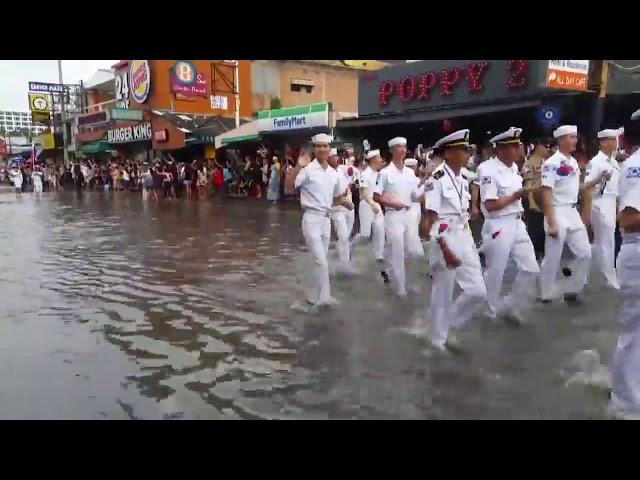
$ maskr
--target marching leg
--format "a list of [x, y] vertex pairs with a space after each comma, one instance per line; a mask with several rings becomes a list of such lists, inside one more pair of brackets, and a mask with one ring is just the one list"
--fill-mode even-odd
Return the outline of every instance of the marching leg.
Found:
[[554, 291], [554, 287], [556, 282], [556, 278], [567, 232], [565, 227], [558, 226], [558, 236], [554, 238], [546, 234], [544, 251], [545, 249], [545, 254], [540, 267], [540, 274], [539, 278], [541, 297], [543, 301], [551, 300]]
[[591, 246], [589, 243], [588, 235], [585, 227], [568, 232], [566, 239], [569, 247], [576, 257], [575, 268], [572, 275], [569, 279], [567, 290], [567, 294], [576, 294], [581, 292], [588, 280], [589, 271], [591, 259]]

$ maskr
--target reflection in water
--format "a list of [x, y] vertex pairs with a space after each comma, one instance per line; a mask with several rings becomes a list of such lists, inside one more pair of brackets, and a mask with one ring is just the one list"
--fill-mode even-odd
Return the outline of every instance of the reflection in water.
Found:
[[66, 193], [45, 195], [40, 202], [28, 194], [19, 199], [0, 192], [2, 316], [0, 361], [11, 373], [0, 391], [0, 418], [590, 418], [602, 416], [607, 394], [567, 385], [566, 360], [579, 350], [597, 349], [605, 360], [614, 346], [615, 326], [610, 317], [611, 293], [598, 293], [602, 301], [569, 310], [561, 304], [536, 308], [530, 324], [517, 330], [477, 317], [459, 336], [465, 348], [461, 355], [443, 356], [430, 352], [424, 339], [406, 333], [421, 316], [428, 291], [426, 279], [417, 267], [423, 296], [400, 303], [390, 295], [368, 262], [366, 247], [358, 247], [353, 255], [364, 273], [357, 279], [333, 279], [332, 287], [341, 304], [337, 309], [306, 315], [289, 307], [302, 297], [304, 246], [300, 231], [300, 211], [295, 207], [271, 207], [249, 200], [221, 204], [177, 201], [164, 205], [146, 205], [136, 195], [88, 194], [79, 197]]

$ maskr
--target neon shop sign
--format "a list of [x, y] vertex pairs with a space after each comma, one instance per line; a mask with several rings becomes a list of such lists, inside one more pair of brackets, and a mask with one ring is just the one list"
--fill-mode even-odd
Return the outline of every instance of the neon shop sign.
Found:
[[[398, 81], [386, 80], [380, 82], [378, 88], [378, 105], [383, 106], [388, 105], [391, 99], [396, 95], [402, 103], [417, 102], [428, 102], [434, 94], [443, 97], [451, 96], [456, 89], [465, 88], [470, 95], [478, 94], [484, 90], [484, 81], [486, 72], [492, 67], [491, 62], [485, 61], [472, 63], [459, 67], [446, 68], [439, 71], [428, 71], [415, 75], [409, 75]], [[506, 74], [506, 88], [511, 91], [527, 87], [528, 71], [529, 64], [527, 60], [509, 60], [505, 62]]]

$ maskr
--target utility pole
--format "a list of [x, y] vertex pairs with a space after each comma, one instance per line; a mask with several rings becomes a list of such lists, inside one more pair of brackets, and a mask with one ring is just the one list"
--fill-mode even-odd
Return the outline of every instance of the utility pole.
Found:
[[65, 100], [66, 94], [64, 87], [62, 71], [62, 60], [58, 60], [58, 65], [59, 83], [62, 87], [61, 100], [61, 119], [63, 138], [63, 144], [64, 164], [68, 166], [69, 160], [69, 154], [67, 149], [68, 139], [67, 135], [66, 118]]
[[240, 101], [239, 88], [240, 90], [239, 81], [239, 60], [235, 60], [234, 75], [234, 79], [235, 115], [235, 122], [236, 128], [240, 126]]
[[608, 82], [609, 60], [602, 60], [600, 90], [598, 96], [595, 101], [592, 118], [592, 133], [595, 133], [599, 131], [603, 120], [605, 103], [605, 99], [607, 92]]

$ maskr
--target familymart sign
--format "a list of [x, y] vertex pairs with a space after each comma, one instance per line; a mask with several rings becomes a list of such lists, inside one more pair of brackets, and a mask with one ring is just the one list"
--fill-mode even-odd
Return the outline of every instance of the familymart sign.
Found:
[[258, 130], [261, 132], [271, 132], [284, 131], [317, 127], [329, 127], [329, 104], [325, 102], [307, 105], [280, 109], [259, 111], [258, 114]]

